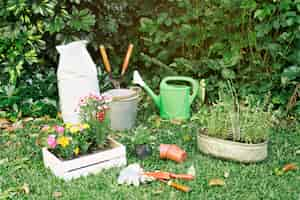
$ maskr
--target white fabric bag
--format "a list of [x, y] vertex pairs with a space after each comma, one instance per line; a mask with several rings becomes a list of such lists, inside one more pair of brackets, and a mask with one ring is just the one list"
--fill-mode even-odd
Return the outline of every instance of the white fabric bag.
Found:
[[86, 44], [89, 42], [82, 40], [84, 41], [77, 41], [64, 45], [57, 46], [56, 48], [60, 55], [57, 73], [59, 95], [61, 112], [62, 112], [62, 117], [65, 123], [72, 123], [74, 124], [79, 122], [78, 104], [81, 97], [87, 96], [91, 93], [98, 95], [100, 94], [99, 88], [98, 84], [97, 71], [96, 67], [93, 61], [86, 48]]

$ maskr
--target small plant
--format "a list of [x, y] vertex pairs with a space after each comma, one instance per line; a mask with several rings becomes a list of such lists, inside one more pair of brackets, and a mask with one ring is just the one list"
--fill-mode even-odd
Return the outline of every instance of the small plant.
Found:
[[259, 143], [267, 140], [268, 133], [272, 125], [271, 121], [272, 121], [271, 107], [266, 108], [267, 100], [263, 103], [257, 103], [251, 104], [251, 100], [250, 96], [244, 104], [240, 104], [237, 97], [235, 90], [230, 83], [227, 88], [219, 93], [220, 98], [218, 102], [205, 111], [200, 113], [200, 119], [205, 128], [205, 132], [207, 135], [223, 139], [233, 140], [234, 141], [248, 143]]
[[136, 130], [135, 132], [135, 136], [132, 140], [133, 145], [134, 143], [135, 153], [139, 159], [143, 159], [152, 154], [152, 148], [153, 150], [152, 144], [153, 146], [153, 141], [154, 137], [152, 136], [151, 135], [149, 129], [146, 127], [139, 126]]
[[76, 124], [72, 124], [68, 123], [63, 125], [45, 126], [42, 131], [47, 133], [47, 146], [49, 150], [57, 156], [62, 159], [71, 159], [78, 156], [95, 151], [102, 148], [105, 148], [109, 127], [109, 120], [108, 116], [109, 104], [111, 98], [107, 96], [100, 96], [93, 94], [89, 95], [80, 99], [79, 108], [79, 112], [82, 123]]
[[104, 145], [105, 144], [105, 140], [108, 134], [109, 124], [108, 109], [109, 111], [109, 104], [112, 100], [113, 99], [109, 96], [103, 96], [101, 95], [99, 96], [95, 94], [91, 94], [88, 96], [84, 97], [80, 99], [79, 106], [79, 113], [81, 121], [90, 125], [91, 129], [91, 132], [93, 132], [93, 141], [97, 143], [95, 144], [100, 147]]

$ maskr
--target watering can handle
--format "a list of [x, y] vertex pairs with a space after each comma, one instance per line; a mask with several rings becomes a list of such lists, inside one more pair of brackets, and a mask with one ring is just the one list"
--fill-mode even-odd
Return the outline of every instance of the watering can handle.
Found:
[[163, 79], [162, 83], [164, 84], [168, 81], [184, 81], [189, 82], [192, 86], [192, 95], [190, 95], [189, 102], [190, 106], [191, 105], [197, 95], [199, 91], [199, 85], [198, 81], [195, 80], [189, 77], [181, 76], [170, 76], [172, 77], [167, 77], [164, 79]]

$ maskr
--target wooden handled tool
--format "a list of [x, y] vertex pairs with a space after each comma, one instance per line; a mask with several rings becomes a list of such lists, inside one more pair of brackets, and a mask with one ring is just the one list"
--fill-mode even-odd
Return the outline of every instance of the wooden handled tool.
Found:
[[179, 184], [172, 181], [168, 181], [160, 179], [157, 180], [161, 180], [159, 181], [166, 183], [170, 186], [178, 190], [185, 192], [189, 192], [191, 191], [190, 187]]
[[108, 58], [105, 48], [103, 45], [100, 45], [100, 53], [102, 57], [105, 68], [108, 73], [111, 73], [111, 68]]
[[122, 77], [125, 73], [128, 67], [129, 62], [132, 52], [133, 48], [133, 44], [129, 44], [126, 55], [124, 59], [122, 67], [121, 75]]
[[156, 171], [158, 172], [144, 172], [144, 175], [152, 177], [159, 179], [163, 179], [167, 180], [171, 178], [175, 178], [185, 180], [193, 180], [194, 178], [194, 176], [189, 174], [177, 174], [166, 172]]
[[194, 176], [189, 174], [176, 174], [170, 173], [170, 177], [173, 178], [175, 178], [185, 180], [193, 180], [194, 178]]

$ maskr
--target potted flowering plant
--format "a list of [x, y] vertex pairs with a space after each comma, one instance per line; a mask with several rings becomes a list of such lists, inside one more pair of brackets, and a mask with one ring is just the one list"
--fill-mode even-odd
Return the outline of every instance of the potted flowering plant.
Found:
[[111, 98], [107, 96], [99, 96], [92, 94], [80, 99], [78, 110], [81, 121], [79, 124], [71, 124], [67, 123], [63, 125], [57, 125], [43, 129], [47, 132], [47, 147], [43, 148], [43, 155], [45, 166], [49, 167], [56, 176], [63, 178], [67, 180], [91, 173], [95, 173], [104, 168], [109, 168], [113, 166], [126, 164], [125, 147], [108, 136], [110, 130], [109, 127], [109, 105]]

